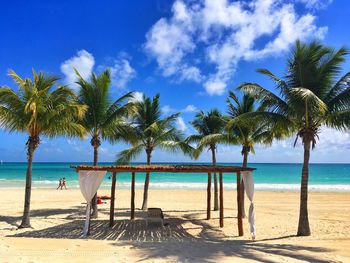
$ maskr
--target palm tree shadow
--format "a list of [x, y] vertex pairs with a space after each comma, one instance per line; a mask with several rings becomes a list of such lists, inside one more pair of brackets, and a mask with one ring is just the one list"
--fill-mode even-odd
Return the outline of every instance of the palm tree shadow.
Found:
[[[88, 239], [101, 240], [114, 240], [115, 242], [109, 244], [113, 246], [119, 246], [125, 242], [133, 247], [138, 249], [143, 260], [172, 257], [181, 262], [216, 262], [219, 255], [250, 259], [258, 261], [269, 262], [284, 259], [302, 260], [310, 262], [330, 262], [330, 260], [324, 258], [324, 253], [332, 251], [324, 248], [287, 244], [271, 244], [265, 241], [282, 239], [287, 237], [274, 238], [256, 241], [236, 239], [227, 239], [221, 230], [217, 227], [213, 227], [204, 220], [199, 219], [197, 214], [185, 215], [185, 218], [170, 218], [166, 220], [167, 225], [163, 227], [147, 227], [145, 220], [139, 219], [133, 221], [127, 220], [117, 220], [111, 229], [108, 220], [93, 220], [91, 226], [91, 234]], [[47, 238], [54, 238], [77, 239], [81, 238], [84, 219], [78, 219], [62, 224], [44, 229], [38, 230], [32, 230], [7, 236], [16, 237]], [[200, 232], [195, 235], [190, 232], [194, 229]], [[117, 212], [121, 215], [128, 215], [129, 213]], [[192, 223], [190, 227], [185, 226], [188, 222]]]
[[[33, 218], [39, 218], [37, 217], [46, 218], [54, 217], [56, 218], [60, 216], [61, 216], [65, 219], [69, 219], [84, 218], [85, 214], [83, 210], [82, 210], [80, 206], [75, 206], [75, 207], [67, 209], [40, 209], [32, 210], [30, 213], [30, 217]], [[12, 226], [17, 227], [19, 226], [19, 223], [22, 218], [22, 216], [16, 216], [0, 215], [0, 221], [4, 222]]]
[[[171, 257], [180, 262], [218, 262], [218, 256], [221, 255], [239, 258], [254, 260], [261, 262], [277, 262], [282, 260], [299, 260], [307, 262], [319, 262], [321, 263], [332, 262], [331, 260], [324, 258], [324, 253], [329, 252], [331, 250], [317, 247], [304, 246], [285, 244], [271, 244], [255, 242], [244, 240], [221, 240], [211, 241], [204, 239], [199, 239], [194, 242], [185, 242], [176, 244], [176, 246], [169, 246], [169, 243], [156, 243], [152, 242], [136, 243], [132, 243], [133, 247], [140, 249], [142, 256], [141, 261], [149, 260], [157, 258], [164, 258]], [[117, 241], [114, 245], [118, 246]], [[311, 251], [313, 255], [309, 255]], [[308, 254], [305, 253], [307, 250]]]
[[[145, 220], [140, 219], [131, 221], [126, 219], [116, 221], [113, 227], [109, 227], [109, 220], [95, 220], [91, 221], [91, 233], [88, 238], [98, 240], [136, 241], [137, 242], [161, 242], [170, 240], [177, 241], [189, 240], [195, 238], [187, 232], [182, 226], [184, 220], [174, 218], [167, 221], [167, 225], [163, 227], [155, 227], [147, 226]], [[56, 238], [77, 239], [81, 237], [85, 220], [77, 220], [40, 230], [32, 230], [8, 236], [15, 237], [49, 238]]]

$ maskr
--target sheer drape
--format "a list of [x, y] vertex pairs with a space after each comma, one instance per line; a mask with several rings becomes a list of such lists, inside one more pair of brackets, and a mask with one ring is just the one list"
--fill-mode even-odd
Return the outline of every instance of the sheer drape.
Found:
[[81, 192], [85, 199], [87, 203], [86, 212], [86, 217], [84, 229], [83, 234], [85, 236], [87, 236], [89, 225], [90, 217], [91, 201], [93, 197], [97, 191], [100, 185], [101, 184], [106, 173], [106, 171], [88, 171], [82, 170], [84, 171], [79, 171], [79, 183]]
[[254, 240], [256, 236], [255, 220], [254, 201], [254, 182], [253, 178], [252, 173], [251, 171], [244, 171], [242, 172], [245, 189], [245, 191], [249, 200], [250, 200], [249, 214], [248, 221], [249, 219], [250, 229], [251, 235]]

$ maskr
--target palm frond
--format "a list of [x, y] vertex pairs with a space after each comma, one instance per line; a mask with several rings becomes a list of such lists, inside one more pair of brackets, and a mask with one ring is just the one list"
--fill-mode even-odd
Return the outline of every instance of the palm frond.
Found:
[[257, 69], [257, 73], [258, 72], [269, 77], [270, 78], [277, 84], [276, 87], [277, 88], [279, 89], [281, 93], [285, 93], [288, 89], [288, 86], [286, 82], [272, 73], [272, 72], [266, 69]]
[[286, 102], [281, 98], [276, 95], [270, 91], [255, 83], [244, 83], [239, 86], [239, 89], [259, 100], [261, 104], [261, 107], [269, 111], [273, 111], [278, 113], [285, 114], [288, 110], [288, 106]]
[[131, 160], [135, 158], [141, 153], [144, 148], [144, 145], [140, 144], [138, 144], [128, 149], [121, 151], [117, 156], [116, 164], [120, 165], [123, 164], [129, 164]]
[[0, 88], [0, 97], [1, 115], [0, 120], [1, 126], [10, 131], [25, 131], [31, 136], [37, 136], [44, 135], [51, 138], [58, 136], [77, 136], [81, 137], [87, 132], [79, 122], [86, 112], [86, 106], [79, 104], [73, 91], [66, 87], [56, 86], [57, 77], [47, 75], [41, 72], [38, 73], [33, 69], [33, 80], [28, 78], [23, 79], [15, 72], [11, 70], [9, 74], [20, 87], [17, 92], [9, 88], [5, 87]]

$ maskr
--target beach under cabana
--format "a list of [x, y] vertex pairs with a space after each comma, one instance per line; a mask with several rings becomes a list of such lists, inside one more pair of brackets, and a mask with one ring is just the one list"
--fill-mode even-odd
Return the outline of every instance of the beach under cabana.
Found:
[[223, 173], [235, 174], [236, 178], [237, 200], [237, 219], [238, 235], [243, 237], [243, 221], [241, 205], [241, 176], [245, 185], [245, 191], [250, 201], [249, 216], [250, 230], [253, 240], [255, 237], [255, 220], [253, 199], [254, 191], [254, 185], [252, 173], [256, 168], [245, 168], [238, 166], [223, 166], [201, 165], [141, 165], [133, 166], [129, 165], [109, 166], [93, 166], [81, 165], [79, 166], [72, 166], [79, 174], [80, 188], [88, 204], [84, 233], [87, 234], [87, 230], [88, 226], [91, 200], [101, 183], [106, 173], [108, 172], [112, 173], [111, 195], [110, 210], [109, 214], [110, 218], [109, 223], [110, 228], [114, 225], [114, 212], [116, 187], [117, 173], [128, 172], [132, 173], [131, 180], [131, 192], [130, 215], [130, 220], [134, 220], [135, 216], [135, 185], [136, 173], [157, 173], [161, 172], [176, 173], [207, 173], [208, 177], [207, 186], [207, 220], [211, 219], [211, 178], [213, 173], [219, 174], [219, 223], [220, 227], [224, 227], [224, 188]]

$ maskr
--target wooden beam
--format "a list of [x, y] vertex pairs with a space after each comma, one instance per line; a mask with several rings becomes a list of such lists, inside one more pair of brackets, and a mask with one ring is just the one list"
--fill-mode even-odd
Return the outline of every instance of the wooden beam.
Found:
[[208, 173], [208, 177], [207, 194], [207, 219], [208, 221], [211, 217], [211, 179], [212, 177], [210, 172]]
[[84, 170], [106, 171], [111, 172], [150, 172], [154, 173], [157, 172], [188, 173], [209, 173], [207, 172], [216, 173], [222, 172], [227, 173], [232, 173], [240, 171], [252, 171], [256, 169], [252, 168], [245, 168], [237, 166], [233, 166], [201, 165], [145, 165], [131, 166], [127, 165], [113, 166], [91, 166], [82, 165], [78, 166], [70, 166], [77, 171]]
[[220, 187], [220, 227], [223, 227], [224, 225], [224, 206], [223, 197], [224, 199], [223, 194], [223, 179], [222, 172], [220, 172], [219, 175], [220, 185], [219, 183]]
[[241, 204], [242, 206], [241, 199], [241, 173], [239, 172], [237, 172], [237, 205], [238, 213], [237, 211], [238, 229], [238, 234], [239, 236], [243, 236], [243, 228], [242, 213], [242, 209]]
[[131, 212], [130, 219], [133, 220], [134, 220], [135, 214], [135, 172], [132, 172], [131, 189]]
[[115, 201], [115, 197], [116, 179], [116, 175], [115, 171], [112, 175], [112, 179], [111, 192], [110, 209], [110, 220], [109, 225], [111, 228], [114, 224], [114, 215]]

